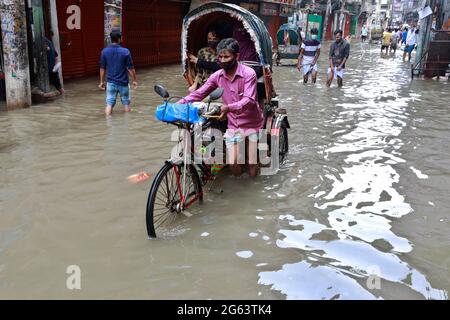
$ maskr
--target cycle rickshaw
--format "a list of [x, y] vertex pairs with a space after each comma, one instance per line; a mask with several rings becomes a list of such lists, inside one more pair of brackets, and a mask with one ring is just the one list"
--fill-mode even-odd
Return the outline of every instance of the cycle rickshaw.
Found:
[[277, 50], [275, 54], [275, 61], [277, 65], [281, 65], [281, 59], [297, 59], [300, 51], [300, 38], [297, 29], [298, 27], [292, 24], [287, 23], [282, 25], [277, 32], [277, 38], [276, 36], [277, 46]]
[[[207, 161], [202, 156], [207, 146], [203, 144], [199, 147], [194, 141], [199, 134], [204, 134], [212, 129], [223, 128], [217, 119], [214, 102], [221, 98], [224, 89], [218, 88], [210, 94], [208, 103], [200, 103], [196, 106], [171, 103], [172, 99], [166, 89], [156, 84], [155, 90], [164, 100], [163, 104], [157, 108], [157, 116], [158, 120], [177, 126], [179, 130], [178, 141], [171, 158], [167, 160], [154, 179], [148, 197], [146, 215], [147, 234], [152, 238], [157, 237], [180, 216], [191, 216], [188, 210], [195, 204], [203, 201], [203, 188], [207, 183], [215, 180], [217, 172], [223, 167]], [[258, 81], [258, 101], [263, 111], [265, 123], [264, 127], [265, 131], [264, 138], [260, 136], [259, 149], [263, 139], [270, 160], [266, 163], [266, 167], [277, 169], [279, 164], [285, 160], [288, 152], [288, 132], [289, 124], [285, 110], [279, 107], [278, 102], [275, 97], [272, 81], [272, 52], [271, 39], [265, 26], [260, 19], [245, 9], [236, 5], [214, 2], [205, 4], [188, 13], [183, 22], [181, 56], [183, 72], [189, 86], [193, 83], [195, 76], [195, 68], [189, 64], [187, 57], [189, 52], [195, 52], [205, 45], [205, 40], [208, 28], [212, 24], [232, 25], [238, 22], [245, 28], [254, 44], [258, 57], [258, 61], [239, 61], [255, 69], [256, 73], [261, 75]], [[214, 149], [211, 153], [216, 159], [222, 156], [221, 152]]]

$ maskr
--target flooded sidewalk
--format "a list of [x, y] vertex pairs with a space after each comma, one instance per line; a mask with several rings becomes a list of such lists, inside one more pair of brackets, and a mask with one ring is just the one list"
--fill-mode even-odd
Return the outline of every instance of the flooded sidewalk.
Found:
[[[223, 176], [219, 181], [223, 194], [207, 193], [204, 203], [192, 210], [194, 216], [186, 219], [163, 239], [148, 240], [145, 227], [145, 208], [152, 179], [140, 184], [131, 184], [126, 177], [143, 170], [155, 175], [169, 157], [173, 144], [169, 137], [174, 128], [156, 121], [154, 111], [161, 100], [153, 91], [154, 84], [162, 84], [174, 95], [186, 95], [187, 89], [178, 64], [138, 70], [139, 89], [132, 92], [132, 113], [124, 114], [119, 103], [112, 118], [104, 116], [104, 92], [98, 90], [96, 78], [67, 82], [65, 97], [44, 105], [0, 114], [0, 298], [77, 299], [107, 298], [114, 299], [448, 299], [450, 260], [450, 201], [448, 197], [450, 174], [449, 81], [410, 80], [409, 64], [402, 62], [400, 49], [395, 56], [380, 55], [379, 46], [353, 41], [343, 89], [325, 87], [329, 43], [322, 48], [317, 85], [303, 84], [301, 74], [287, 61], [274, 69], [274, 82], [282, 106], [286, 108], [292, 128], [289, 132], [290, 152], [287, 163], [277, 175], [260, 177], [254, 180]], [[67, 290], [70, 265], [81, 269], [81, 290]]]

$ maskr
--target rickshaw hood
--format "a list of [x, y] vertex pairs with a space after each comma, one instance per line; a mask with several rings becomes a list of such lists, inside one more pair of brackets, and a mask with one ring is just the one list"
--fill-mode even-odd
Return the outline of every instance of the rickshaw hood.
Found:
[[182, 39], [181, 47], [183, 72], [186, 72], [186, 67], [185, 62], [187, 58], [189, 29], [192, 22], [208, 14], [216, 12], [222, 12], [241, 22], [255, 44], [255, 48], [262, 66], [267, 67], [272, 67], [272, 40], [263, 22], [255, 15], [249, 11], [237, 5], [217, 2], [211, 2], [200, 6], [188, 13], [183, 20]]

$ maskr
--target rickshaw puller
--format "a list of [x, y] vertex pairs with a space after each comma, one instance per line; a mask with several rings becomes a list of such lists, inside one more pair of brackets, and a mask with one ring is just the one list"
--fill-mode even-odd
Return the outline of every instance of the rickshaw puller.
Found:
[[[260, 129], [262, 129], [264, 120], [263, 117], [262, 109], [259, 105], [257, 97], [257, 78], [254, 70], [238, 62], [239, 58], [239, 43], [233, 38], [223, 39], [218, 45], [217, 48], [218, 59], [222, 69], [212, 74], [204, 85], [180, 101], [180, 103], [185, 103], [201, 101], [209, 95], [214, 90], [219, 87], [225, 89], [222, 98], [224, 104], [221, 108], [221, 119], [228, 118], [228, 127], [225, 135], [225, 139], [227, 147], [227, 162], [230, 166], [232, 171], [235, 176], [240, 176], [243, 171], [243, 165], [245, 162], [242, 158], [243, 153], [248, 155], [249, 176], [256, 177], [258, 174], [257, 153], [258, 135]], [[248, 138], [248, 152], [245, 152], [245, 142]]]

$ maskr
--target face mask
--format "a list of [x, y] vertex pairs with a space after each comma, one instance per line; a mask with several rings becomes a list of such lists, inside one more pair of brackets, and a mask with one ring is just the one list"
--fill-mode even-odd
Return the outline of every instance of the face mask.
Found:
[[232, 59], [234, 60], [228, 62], [220, 63], [221, 68], [225, 70], [226, 71], [230, 70], [235, 66], [237, 62], [236, 59]]
[[218, 40], [210, 40], [212, 41], [208, 41], [208, 47], [213, 49], [217, 49], [216, 48], [219, 42]]
[[313, 40], [317, 40], [318, 36], [319, 35], [311, 35], [311, 39]]

